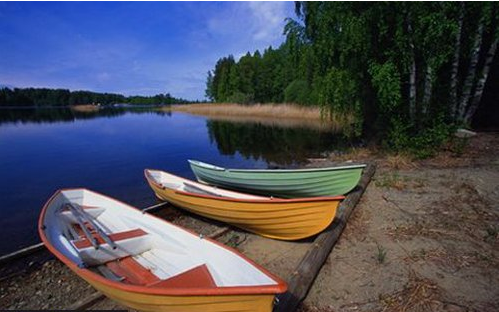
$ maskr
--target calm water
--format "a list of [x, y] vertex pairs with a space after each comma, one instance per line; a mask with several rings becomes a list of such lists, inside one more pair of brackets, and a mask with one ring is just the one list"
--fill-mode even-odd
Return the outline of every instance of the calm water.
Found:
[[144, 111], [109, 110], [97, 113], [78, 114], [65, 109], [11, 110], [0, 110], [0, 255], [39, 241], [36, 226], [38, 215], [45, 202], [58, 188], [84, 187], [109, 195], [137, 207], [144, 207], [157, 203], [142, 174], [145, 168], [161, 169], [188, 178], [194, 179], [186, 160], [195, 159], [229, 167], [253, 168], [284, 167], [295, 166], [307, 157], [315, 157], [324, 151], [335, 148], [339, 140], [332, 135], [315, 130], [272, 127], [257, 124], [241, 124], [208, 120], [202, 117], [179, 113], [170, 114]]

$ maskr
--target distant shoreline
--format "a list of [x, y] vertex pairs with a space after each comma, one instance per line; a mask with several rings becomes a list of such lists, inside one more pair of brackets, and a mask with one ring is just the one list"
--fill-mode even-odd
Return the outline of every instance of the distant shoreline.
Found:
[[81, 112], [97, 112], [101, 109], [100, 105], [87, 104], [84, 104], [80, 105], [73, 105], [69, 106], [70, 109], [74, 111]]

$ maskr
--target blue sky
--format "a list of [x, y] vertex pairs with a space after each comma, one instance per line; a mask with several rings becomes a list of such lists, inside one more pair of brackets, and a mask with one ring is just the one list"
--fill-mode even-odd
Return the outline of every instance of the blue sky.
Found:
[[0, 84], [18, 87], [44, 87], [119, 93], [127, 95], [150, 95], [169, 92], [175, 96], [190, 99], [204, 99], [206, 72], [213, 68], [218, 58], [231, 54], [237, 58], [249, 51], [262, 50], [270, 45], [276, 47], [285, 39], [282, 34], [285, 17], [294, 17], [294, 2], [0, 2]]

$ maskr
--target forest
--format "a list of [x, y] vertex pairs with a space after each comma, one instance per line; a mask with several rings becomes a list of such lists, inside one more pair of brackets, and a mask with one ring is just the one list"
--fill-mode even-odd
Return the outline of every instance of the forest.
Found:
[[190, 101], [173, 97], [169, 93], [165, 94], [160, 94], [153, 96], [126, 96], [118, 94], [106, 93], [99, 93], [88, 91], [72, 91], [65, 89], [31, 88], [16, 88], [12, 89], [4, 87], [0, 89], [0, 106], [24, 107], [43, 106], [63, 106], [85, 104], [95, 104], [106, 105], [122, 103], [130, 104], [153, 105], [182, 104]]
[[207, 76], [206, 95], [213, 102], [260, 103], [294, 103], [320, 106], [324, 117], [348, 121], [349, 136], [375, 136], [386, 146], [398, 150], [410, 148], [414, 150], [425, 149], [440, 145], [457, 126], [469, 126], [481, 103], [487, 90], [492, 90], [490, 79], [491, 68], [498, 68], [496, 53], [499, 36], [498, 25], [498, 2], [295, 2], [296, 17], [287, 19], [283, 31], [286, 41], [277, 48], [270, 47], [261, 52], [248, 53], [237, 61], [231, 55], [220, 58]]

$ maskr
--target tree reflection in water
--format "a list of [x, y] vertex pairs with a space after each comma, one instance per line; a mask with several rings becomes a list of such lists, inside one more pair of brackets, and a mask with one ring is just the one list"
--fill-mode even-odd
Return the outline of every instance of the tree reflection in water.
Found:
[[67, 108], [57, 108], [20, 108], [10, 109], [4, 108], [0, 109], [0, 124], [15, 123], [44, 123], [67, 122], [73, 122], [76, 120], [100, 118], [111, 118], [121, 116], [128, 112], [131, 112], [137, 114], [155, 114], [167, 116], [171, 116], [171, 112], [169, 111], [156, 110], [148, 107], [128, 108], [123, 108], [115, 107], [105, 108], [95, 111], [81, 112]]
[[344, 149], [348, 144], [343, 135], [319, 130], [300, 127], [296, 128], [290, 128], [266, 125], [257, 122], [249, 123], [248, 122], [240, 123], [212, 120], [207, 120], [207, 127], [210, 140], [212, 144], [216, 143], [219, 152], [224, 155], [232, 155], [239, 153], [248, 159], [252, 158], [256, 160], [261, 159], [272, 165], [283, 165], [288, 167], [298, 163], [306, 161], [307, 158], [320, 157], [322, 152], [333, 150]]

